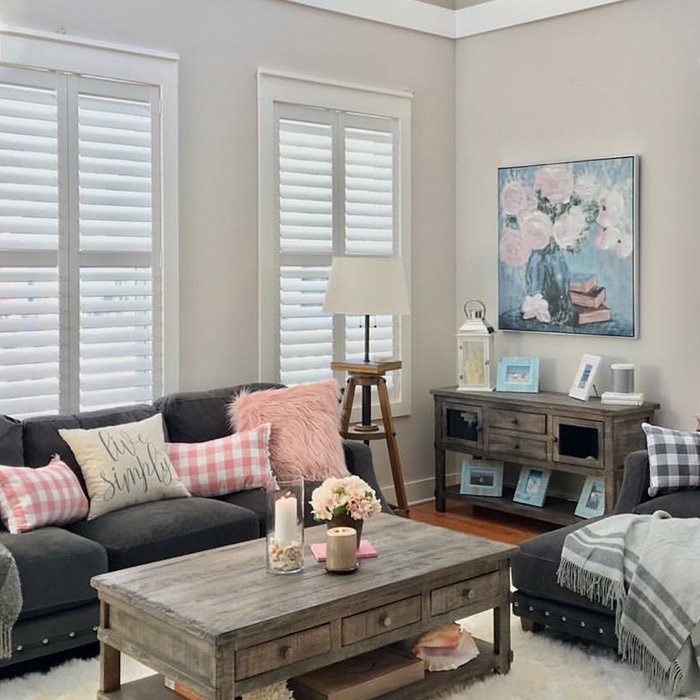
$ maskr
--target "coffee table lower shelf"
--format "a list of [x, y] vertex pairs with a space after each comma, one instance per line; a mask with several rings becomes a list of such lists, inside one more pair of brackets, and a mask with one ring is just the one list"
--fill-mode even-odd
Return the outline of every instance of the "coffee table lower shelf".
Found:
[[[422, 700], [430, 695], [447, 689], [457, 683], [484, 677], [494, 672], [498, 666], [498, 655], [494, 653], [492, 644], [476, 639], [480, 652], [479, 656], [467, 664], [452, 671], [427, 672], [424, 679], [386, 694], [379, 696], [374, 700]], [[142, 679], [124, 684], [117, 691], [97, 693], [97, 700], [183, 700], [183, 696], [165, 687], [163, 675], [155, 674]]]

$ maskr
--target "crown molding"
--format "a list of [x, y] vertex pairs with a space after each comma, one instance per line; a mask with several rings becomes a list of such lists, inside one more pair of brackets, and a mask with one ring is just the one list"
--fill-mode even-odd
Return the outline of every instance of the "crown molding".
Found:
[[457, 10], [453, 10], [415, 0], [285, 0], [293, 3], [425, 33], [451, 39], [460, 39], [480, 34], [624, 1], [620, 0], [492, 0]]
[[414, 0], [286, 0], [294, 3], [404, 28], [448, 38], [455, 38], [455, 11], [450, 9]]
[[506, 28], [534, 22], [619, 2], [625, 0], [491, 0], [484, 3], [464, 8], [455, 12], [455, 38], [459, 39]]

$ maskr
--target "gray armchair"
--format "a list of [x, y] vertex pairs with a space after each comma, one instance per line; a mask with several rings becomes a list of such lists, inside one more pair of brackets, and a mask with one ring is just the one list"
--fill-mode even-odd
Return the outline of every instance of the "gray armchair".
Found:
[[[523, 629], [536, 632], [548, 628], [617, 649], [614, 612], [558, 585], [556, 574], [565, 537], [570, 532], [588, 524], [591, 520], [583, 521], [533, 538], [521, 544], [519, 553], [514, 559], [512, 565], [513, 584], [516, 588], [513, 599], [513, 613], [520, 617]], [[626, 460], [623, 482], [614, 513], [652, 513], [658, 510], [665, 510], [675, 517], [700, 517], [700, 490], [684, 490], [651, 498], [648, 494], [649, 482], [649, 465], [647, 451], [640, 451], [629, 454]]]

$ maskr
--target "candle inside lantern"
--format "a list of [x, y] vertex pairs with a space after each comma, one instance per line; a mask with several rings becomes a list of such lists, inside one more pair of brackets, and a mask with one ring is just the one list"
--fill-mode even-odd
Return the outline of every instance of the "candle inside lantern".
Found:
[[357, 569], [357, 532], [354, 528], [344, 527], [338, 527], [327, 530], [326, 537], [326, 570], [333, 572], [351, 572]]
[[283, 548], [292, 543], [296, 537], [297, 531], [297, 499], [288, 491], [275, 501], [275, 538], [279, 546]]

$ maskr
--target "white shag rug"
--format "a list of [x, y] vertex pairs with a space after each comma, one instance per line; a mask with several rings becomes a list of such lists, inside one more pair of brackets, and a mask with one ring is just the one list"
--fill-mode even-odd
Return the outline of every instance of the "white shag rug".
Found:
[[[505, 676], [495, 675], [467, 686], [458, 686], [436, 697], [442, 700], [576, 700], [659, 700], [661, 696], [649, 689], [643, 675], [617, 659], [613, 652], [593, 646], [572, 645], [542, 634], [523, 633], [518, 618], [512, 617], [514, 661], [510, 673]], [[98, 670], [98, 659], [69, 661], [45, 674], [34, 673], [0, 682], [0, 700], [94, 700], [97, 688]], [[468, 619], [466, 626], [475, 636], [492, 641], [492, 613], [486, 612]], [[293, 696], [284, 685], [271, 687], [246, 696], [246, 700], [292, 700]], [[122, 670], [123, 682], [136, 679], [150, 674], [150, 670], [127, 657], [123, 657]], [[700, 694], [691, 697], [700, 700]]]

